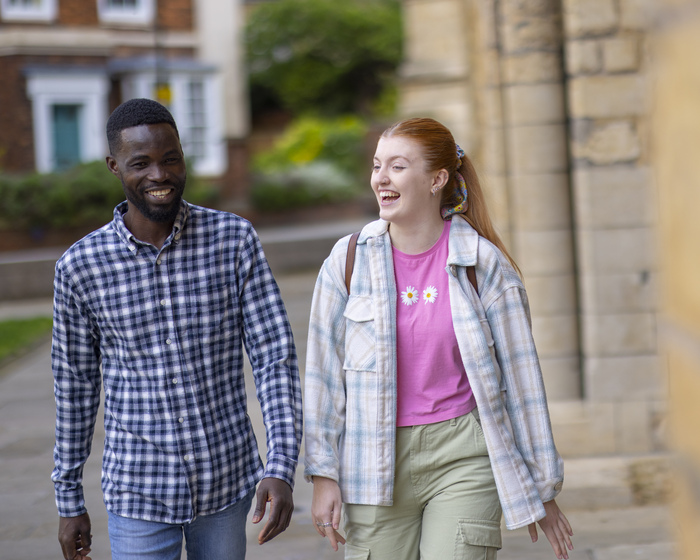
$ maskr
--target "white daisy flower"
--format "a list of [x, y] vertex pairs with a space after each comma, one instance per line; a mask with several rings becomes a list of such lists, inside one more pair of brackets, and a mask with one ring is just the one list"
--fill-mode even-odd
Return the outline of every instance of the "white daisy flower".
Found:
[[423, 297], [424, 303], [434, 303], [438, 294], [437, 289], [433, 286], [428, 286], [423, 292]]
[[401, 300], [405, 305], [410, 306], [417, 302], [419, 298], [416, 288], [411, 286], [408, 286], [405, 291], [401, 292]]

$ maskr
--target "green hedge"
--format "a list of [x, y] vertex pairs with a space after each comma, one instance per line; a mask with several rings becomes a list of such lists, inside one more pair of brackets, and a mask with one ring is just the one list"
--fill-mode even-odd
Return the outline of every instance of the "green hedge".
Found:
[[363, 120], [353, 116], [347, 116], [329, 119], [307, 116], [294, 120], [272, 149], [256, 155], [253, 160], [253, 182], [251, 197], [254, 207], [261, 210], [282, 210], [318, 204], [347, 201], [357, 197], [368, 187], [369, 166], [365, 152], [365, 143], [368, 127]]
[[[111, 174], [102, 160], [76, 166], [68, 171], [44, 174], [36, 173], [17, 175], [0, 174], [0, 229], [30, 230], [37, 228], [46, 229], [104, 224], [111, 220], [114, 207], [124, 199], [123, 189], [118, 179]], [[214, 187], [196, 178], [188, 178], [188, 185], [185, 194], [187, 200], [197, 204], [212, 204], [216, 200]]]

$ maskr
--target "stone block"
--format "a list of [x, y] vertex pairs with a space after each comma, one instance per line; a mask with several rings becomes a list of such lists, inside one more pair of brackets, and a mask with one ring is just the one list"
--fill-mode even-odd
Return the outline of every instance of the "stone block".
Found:
[[656, 268], [656, 236], [653, 228], [638, 228], [599, 230], [580, 230], [577, 235], [577, 244], [579, 259], [579, 269], [582, 274], [642, 273]]
[[506, 159], [504, 141], [504, 131], [500, 128], [494, 127], [484, 129], [482, 137], [481, 156], [480, 158], [483, 164], [483, 170], [488, 175], [505, 175], [506, 171]]
[[579, 40], [577, 41], [568, 41], [565, 48], [566, 66], [567, 73], [570, 75], [592, 74], [600, 72], [603, 66], [603, 59], [599, 40]]
[[514, 175], [511, 180], [512, 185], [511, 189], [513, 204], [512, 214], [515, 229], [523, 230], [540, 231], [569, 228], [572, 224], [569, 176], [564, 173], [551, 173], [539, 175]]
[[565, 96], [563, 84], [549, 83], [551, 84], [531, 84], [507, 86], [504, 93], [506, 104], [507, 117], [509, 124], [514, 126], [559, 123], [565, 121]]
[[517, 1], [500, 2], [499, 6], [501, 17], [508, 19], [520, 19], [530, 16], [557, 16], [560, 12], [560, 2], [557, 0], [519, 0]]
[[608, 76], [583, 76], [573, 78], [569, 84], [569, 96], [570, 116], [576, 119], [583, 118], [620, 118], [645, 115], [648, 109], [647, 102], [649, 95], [646, 78], [638, 74]]
[[[557, 399], [550, 396], [548, 391], [548, 401], [554, 437], [559, 452], [565, 457], [578, 457], [596, 455], [607, 455], [615, 452], [615, 432], [613, 428], [615, 420], [614, 403], [593, 403], [586, 401], [571, 399]], [[597, 469], [590, 474], [597, 475], [602, 475], [604, 471]], [[614, 481], [609, 477], [604, 477], [607, 485]], [[567, 483], [567, 492], [571, 490]], [[567, 482], [570, 477], [567, 471]]]
[[524, 281], [528, 296], [532, 316], [546, 316], [572, 314], [577, 312], [577, 295], [575, 279], [573, 274], [538, 276], [525, 277]]
[[603, 64], [605, 72], [611, 73], [636, 71], [639, 66], [639, 43], [636, 37], [622, 37], [618, 38], [608, 39], [602, 41]]
[[623, 29], [627, 29], [640, 30], [644, 31], [648, 29], [653, 20], [657, 4], [656, 0], [619, 0], [620, 12], [620, 24]]
[[641, 156], [641, 145], [638, 133], [633, 123], [628, 120], [607, 122], [597, 125], [588, 121], [583, 121], [589, 123], [587, 136], [579, 141], [573, 140], [572, 145], [572, 154], [575, 159], [584, 159], [596, 165], [606, 165], [636, 161]]
[[583, 274], [579, 276], [580, 306], [584, 314], [652, 312], [658, 309], [658, 281], [656, 272], [643, 271], [634, 273], [620, 274]]
[[502, 27], [503, 46], [506, 54], [513, 54], [536, 50], [557, 51], [561, 46], [562, 39], [559, 18], [523, 18], [515, 21], [506, 22]]
[[[486, 199], [490, 215], [505, 244], [503, 232], [507, 232], [509, 229], [510, 217], [507, 178], [503, 175], [494, 175], [490, 174], [480, 176], [481, 185]], [[507, 248], [510, 245], [506, 244]]]
[[504, 56], [501, 61], [504, 67], [504, 71], [506, 83], [510, 84], [529, 83], [557, 83], [562, 81], [561, 56], [556, 52], [539, 51], [537, 52], [527, 52], [516, 55]]
[[500, 87], [485, 87], [479, 93], [479, 119], [484, 127], [499, 127], [503, 126], [503, 112], [502, 93]]
[[615, 30], [618, 24], [618, 17], [615, 5], [615, 0], [564, 0], [563, 7], [564, 24], [567, 35], [574, 38], [607, 34]]
[[547, 395], [550, 401], [579, 399], [581, 395], [580, 363], [578, 356], [556, 358], [540, 357], [540, 363]]
[[573, 175], [576, 218], [577, 226], [585, 229], [598, 228], [617, 228], [647, 226], [655, 224], [657, 220], [657, 213], [654, 201], [650, 170], [646, 167], [620, 166], [610, 166], [608, 167], [582, 167], [575, 170]]
[[525, 278], [537, 275], [555, 275], [570, 274], [573, 269], [573, 245], [572, 234], [570, 230], [552, 230], [554, 231], [542, 232], [513, 231], [513, 242], [515, 256]]
[[[449, 0], [436, 0], [429, 2], [407, 2], [404, 11], [404, 31], [406, 38], [405, 44], [407, 49], [405, 55], [407, 60], [414, 63], [422, 62], [442, 67], [447, 60], [462, 67], [468, 65], [468, 51], [462, 25], [463, 21], [459, 3]], [[440, 32], [426, 32], [426, 30], [440, 30]]]
[[663, 381], [661, 365], [659, 357], [655, 355], [647, 356], [603, 357], [588, 358], [584, 360], [584, 392], [589, 400], [599, 402], [609, 402], [643, 400], [655, 400], [663, 398], [667, 393], [667, 387]]
[[646, 355], [655, 353], [657, 349], [656, 315], [652, 313], [636, 313], [634, 314], [608, 314], [598, 315], [584, 314], [581, 319], [583, 346], [582, 350], [585, 355], [598, 356], [617, 356]]
[[513, 174], [519, 175], [524, 174], [539, 174], [563, 172], [568, 171], [568, 144], [566, 126], [563, 123], [512, 127], [508, 136], [509, 148], [510, 168]]
[[649, 401], [618, 402], [615, 410], [616, 418], [615, 424], [616, 430], [616, 448], [619, 453], [644, 453], [652, 450], [651, 408]]
[[536, 343], [540, 359], [551, 358], [569, 358], [578, 355], [579, 349], [578, 329], [577, 318], [575, 314], [561, 315], [533, 316], [532, 321], [533, 336]]

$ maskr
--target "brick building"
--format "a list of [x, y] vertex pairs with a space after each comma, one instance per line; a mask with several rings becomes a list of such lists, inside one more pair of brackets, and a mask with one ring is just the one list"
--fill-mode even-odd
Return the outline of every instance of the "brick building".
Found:
[[235, 196], [245, 185], [245, 139], [248, 134], [247, 88], [240, 44], [243, 10], [241, 1], [195, 0], [0, 0], [0, 169], [10, 172], [50, 171], [67, 167], [78, 162], [102, 159], [106, 152], [104, 125], [111, 110], [122, 101], [134, 97], [156, 98], [169, 106], [178, 124], [186, 155], [192, 160], [195, 172], [201, 175], [224, 178], [225, 195]]
[[665, 448], [663, 429], [667, 395], [666, 366], [657, 349], [657, 215], [648, 131], [651, 107], [652, 57], [648, 56], [655, 0], [404, 0], [407, 62], [403, 65], [400, 95], [402, 116], [431, 115], [450, 127], [481, 173], [499, 229], [523, 271], [532, 306], [534, 331], [541, 357], [558, 446], [565, 456], [649, 454]]

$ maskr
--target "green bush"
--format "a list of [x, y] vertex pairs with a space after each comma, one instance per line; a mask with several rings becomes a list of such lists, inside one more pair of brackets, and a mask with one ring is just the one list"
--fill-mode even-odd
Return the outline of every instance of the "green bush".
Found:
[[332, 115], [354, 112], [367, 115], [380, 108], [388, 109], [375, 101], [393, 84], [395, 71], [402, 58], [402, 30], [400, 2], [396, 0], [279, 0], [258, 5], [252, 11], [246, 26], [246, 43], [250, 74], [252, 112], [263, 112], [271, 107], [280, 107], [297, 114], [309, 112]]
[[293, 122], [272, 149], [255, 156], [252, 167], [254, 172], [251, 196], [253, 205], [260, 210], [280, 210], [323, 203], [345, 201], [356, 197], [363, 191], [367, 181], [368, 165], [364, 151], [367, 126], [360, 118], [349, 116], [327, 119], [306, 116]]
[[[111, 174], [102, 160], [79, 165], [66, 171], [43, 174], [37, 173], [14, 175], [0, 174], [0, 228], [26, 230], [101, 225], [111, 220], [113, 208], [124, 199], [123, 189], [118, 179]], [[195, 178], [189, 178], [185, 198], [197, 204], [211, 204], [215, 199], [215, 190], [213, 186]]]

